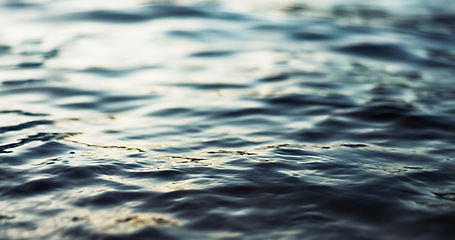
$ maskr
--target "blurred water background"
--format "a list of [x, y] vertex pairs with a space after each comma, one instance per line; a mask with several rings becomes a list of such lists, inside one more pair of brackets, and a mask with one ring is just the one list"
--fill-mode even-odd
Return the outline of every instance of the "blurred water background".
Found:
[[455, 239], [455, 1], [445, 0], [338, 0], [269, 0], [144, 1], [130, 0], [2, 0], [0, 11], [0, 239], [283, 239], [348, 240], [379, 239]]

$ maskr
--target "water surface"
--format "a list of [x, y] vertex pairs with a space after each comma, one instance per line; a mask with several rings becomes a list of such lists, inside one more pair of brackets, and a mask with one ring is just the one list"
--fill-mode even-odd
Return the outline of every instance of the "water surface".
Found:
[[0, 3], [0, 239], [351, 239], [452, 239], [455, 235], [455, 147], [455, 5], [449, 1], [340, 1], [310, 1], [298, 0], [276, 1], [132, 1], [11, 0]]

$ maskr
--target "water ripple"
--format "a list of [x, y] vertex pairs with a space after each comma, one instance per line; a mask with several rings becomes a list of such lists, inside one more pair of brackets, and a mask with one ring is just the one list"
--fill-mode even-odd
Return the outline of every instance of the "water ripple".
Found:
[[359, 3], [355, 1], [318, 1], [294, 0], [262, 2], [254, 1], [149, 1], [142, 3], [123, 0], [97, 2], [65, 0], [58, 1], [20, 0], [1, 3], [0, 13], [5, 20], [0, 25], [0, 237], [4, 239], [382, 239], [452, 239], [454, 217], [455, 101], [454, 74], [455, 58], [453, 12], [455, 5], [441, 1], [399, 2], [388, 0]]

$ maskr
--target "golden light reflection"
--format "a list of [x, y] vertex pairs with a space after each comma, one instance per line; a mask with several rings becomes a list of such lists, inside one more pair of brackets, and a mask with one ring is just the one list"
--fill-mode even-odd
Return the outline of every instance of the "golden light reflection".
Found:
[[97, 232], [114, 233], [121, 233], [123, 234], [132, 232], [142, 228], [154, 226], [155, 227], [168, 227], [181, 225], [180, 222], [169, 217], [157, 214], [145, 213], [132, 213], [127, 215], [123, 214], [118, 214], [117, 216], [113, 216], [110, 214], [102, 215], [92, 214], [85, 216], [79, 216], [71, 218], [75, 222], [81, 222], [89, 224], [90, 228]]

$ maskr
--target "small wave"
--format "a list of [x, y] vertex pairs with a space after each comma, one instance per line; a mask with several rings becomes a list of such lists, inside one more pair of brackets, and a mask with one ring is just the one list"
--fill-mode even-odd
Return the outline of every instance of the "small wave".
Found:
[[32, 135], [25, 138], [21, 139], [17, 142], [3, 145], [0, 146], [0, 152], [4, 153], [8, 152], [7, 150], [21, 146], [31, 142], [38, 141], [47, 142], [45, 141], [58, 140], [63, 139], [68, 137], [77, 135], [80, 133], [37, 133], [39, 134]]
[[49, 114], [43, 113], [35, 113], [19, 110], [2, 110], [4, 111], [0, 111], [0, 114], [10, 114], [12, 113], [25, 116], [33, 116], [42, 117], [49, 116]]
[[54, 124], [54, 121], [48, 120], [35, 120], [37, 121], [32, 121], [12, 126], [0, 127], [0, 133], [3, 133], [13, 131], [17, 131], [29, 128], [32, 128], [41, 125], [50, 125]]
[[83, 11], [61, 15], [46, 17], [45, 20], [76, 21], [93, 21], [111, 23], [124, 23], [128, 24], [164, 18], [209, 18], [229, 20], [234, 21], [244, 20], [248, 18], [242, 15], [225, 12], [208, 11], [211, 9], [189, 7], [181, 5], [165, 4], [151, 4], [147, 6], [141, 8], [126, 10], [101, 10]]
[[372, 58], [376, 59], [392, 61], [403, 61], [414, 60], [415, 56], [408, 51], [403, 47], [397, 44], [376, 44], [366, 43], [364, 44], [357, 44], [355, 45], [336, 48], [336, 52], [337, 51], [344, 53], [356, 55], [364, 57]]
[[233, 51], [206, 51], [202, 52], [198, 52], [190, 55], [192, 57], [210, 58], [215, 57], [224, 57], [232, 55], [236, 52]]

